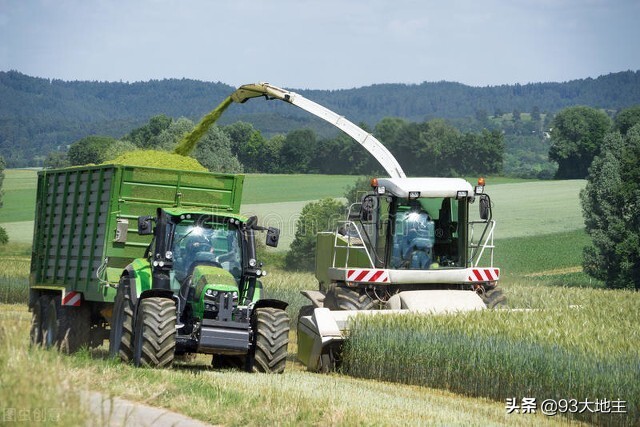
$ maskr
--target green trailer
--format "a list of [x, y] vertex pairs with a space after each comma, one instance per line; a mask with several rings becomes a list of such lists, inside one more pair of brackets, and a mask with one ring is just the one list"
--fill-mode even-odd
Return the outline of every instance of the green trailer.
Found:
[[[260, 307], [282, 320], [286, 303], [262, 299], [260, 278], [264, 273], [256, 261], [254, 231], [264, 229], [256, 225], [256, 218], [244, 218], [239, 214], [244, 176], [120, 165], [102, 165], [39, 171], [31, 268], [29, 306], [32, 312], [31, 340], [33, 344], [59, 348], [72, 352], [83, 346], [99, 346], [108, 338], [112, 353], [137, 364], [154, 365], [155, 355], [145, 354], [149, 329], [142, 324], [136, 336], [136, 320], [140, 311], [140, 324], [147, 316], [149, 307], [168, 307], [174, 330], [170, 335], [170, 357], [164, 356], [162, 366], [169, 366], [175, 354], [201, 352], [218, 355], [218, 361], [232, 357], [252, 368], [254, 343], [258, 336], [255, 324]], [[210, 243], [208, 257], [188, 258], [186, 244], [196, 235]], [[213, 309], [219, 301], [209, 304], [204, 295], [211, 294], [241, 297], [226, 302], [223, 320]], [[268, 244], [277, 244], [278, 230], [268, 229]], [[190, 267], [189, 276], [179, 271]], [[215, 328], [205, 329], [205, 325], [215, 324]]]

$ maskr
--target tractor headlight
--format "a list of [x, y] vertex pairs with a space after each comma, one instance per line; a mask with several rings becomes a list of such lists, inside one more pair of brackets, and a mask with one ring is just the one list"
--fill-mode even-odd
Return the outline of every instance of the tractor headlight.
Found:
[[204, 310], [208, 311], [219, 312], [219, 298], [220, 292], [216, 290], [210, 289], [206, 289], [204, 297]]
[[468, 196], [468, 192], [465, 190], [460, 190], [462, 191], [457, 191], [456, 199], [459, 200], [461, 200], [467, 197]]
[[248, 263], [250, 267], [254, 267], [258, 264], [257, 263], [256, 259], [250, 258], [252, 259], [249, 259]]
[[408, 195], [408, 197], [410, 200], [417, 199], [420, 197], [421, 193], [420, 191], [410, 191]]

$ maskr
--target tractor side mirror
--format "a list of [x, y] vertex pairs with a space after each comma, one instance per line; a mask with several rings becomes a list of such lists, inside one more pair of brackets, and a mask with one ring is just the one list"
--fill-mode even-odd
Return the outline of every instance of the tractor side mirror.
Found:
[[490, 199], [489, 199], [488, 195], [484, 194], [482, 194], [479, 198], [479, 214], [481, 219], [486, 221], [490, 219], [491, 215]]
[[153, 228], [152, 224], [153, 218], [152, 216], [142, 216], [138, 217], [138, 234], [141, 235], [149, 235], [153, 234]]
[[245, 224], [248, 229], [254, 229], [258, 222], [258, 218], [255, 215], [248, 218]]
[[280, 231], [278, 228], [269, 227], [267, 230], [266, 243], [266, 245], [272, 247], [276, 247], [278, 246]]
[[363, 198], [360, 211], [360, 218], [362, 222], [372, 222], [374, 215], [374, 211], [376, 210], [378, 201], [374, 195], [368, 195]]
[[353, 220], [357, 220], [361, 218], [361, 203], [355, 203], [350, 206], [348, 216], [348, 220], [353, 221]]

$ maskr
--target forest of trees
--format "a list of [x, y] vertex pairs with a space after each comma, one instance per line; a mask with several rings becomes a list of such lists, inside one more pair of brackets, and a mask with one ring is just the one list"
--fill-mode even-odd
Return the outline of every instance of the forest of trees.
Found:
[[[301, 94], [359, 123], [364, 123], [372, 129], [385, 118], [397, 117], [418, 127], [435, 119], [445, 119], [463, 135], [467, 133], [500, 132], [504, 135], [504, 172], [515, 176], [552, 177], [555, 172], [547, 157], [550, 144], [545, 135], [550, 118], [557, 112], [568, 106], [583, 105], [605, 110], [611, 115], [616, 111], [640, 103], [640, 71], [628, 71], [562, 83], [539, 83], [485, 87], [471, 87], [456, 83], [442, 82], [410, 85], [400, 84], [383, 84], [347, 90], [298, 90]], [[48, 153], [65, 150], [74, 142], [91, 135], [102, 135], [118, 139], [149, 122], [150, 118], [162, 115], [196, 122], [235, 89], [229, 85], [182, 79], [159, 80], [133, 83], [119, 82], [70, 82], [31, 77], [15, 71], [0, 72], [0, 149], [10, 167], [42, 165]], [[242, 105], [233, 105], [221, 119], [221, 125], [227, 125], [240, 121], [250, 123], [271, 144], [267, 151], [272, 154], [283, 138], [290, 138], [292, 147], [302, 135], [291, 131], [313, 132], [317, 139], [339, 139], [340, 135], [329, 125], [285, 103], [254, 100]], [[256, 169], [256, 165], [245, 164], [242, 153], [236, 155], [248, 170]], [[427, 130], [415, 128], [408, 132], [434, 132], [430, 124]], [[315, 167], [311, 161], [306, 167], [311, 170]], [[392, 146], [394, 142], [383, 139], [384, 143]]]

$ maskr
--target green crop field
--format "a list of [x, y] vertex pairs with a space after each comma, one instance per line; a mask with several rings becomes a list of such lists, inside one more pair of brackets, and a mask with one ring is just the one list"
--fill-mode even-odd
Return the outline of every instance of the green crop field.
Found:
[[35, 195], [37, 183], [36, 171], [31, 169], [9, 169], [5, 171], [5, 178], [3, 184], [3, 189], [4, 193], [3, 200], [3, 206], [0, 210], [0, 223], [23, 221], [32, 221], [35, 209]]
[[496, 238], [504, 238], [524, 236], [533, 236], [580, 229], [584, 228], [579, 199], [579, 192], [585, 185], [586, 181], [580, 180], [568, 181], [543, 181], [519, 183], [511, 183], [492, 186], [488, 185], [486, 191], [490, 194], [493, 205], [493, 215], [497, 223]]
[[638, 329], [640, 322], [640, 294], [628, 291], [607, 291], [592, 289], [565, 289], [557, 287], [537, 288], [530, 287], [507, 292], [512, 307], [529, 307], [535, 311], [514, 311], [498, 310], [468, 313], [451, 316], [432, 316], [402, 315], [358, 317], [351, 325], [350, 336], [343, 354], [343, 371], [353, 376], [440, 388], [471, 396], [480, 396], [503, 401], [511, 397], [535, 397], [539, 399], [576, 399], [579, 403], [601, 399], [624, 402], [624, 413], [610, 414], [591, 413], [587, 410], [573, 414], [576, 418], [600, 424], [636, 424], [640, 419], [640, 333]]
[[256, 174], [246, 174], [242, 204], [256, 204], [316, 200], [328, 197], [342, 197], [348, 187], [352, 186], [358, 178], [357, 176], [343, 175], [278, 175]]
[[[638, 294], [605, 290], [581, 271], [581, 251], [590, 240], [583, 230], [578, 194], [585, 181], [533, 181], [488, 179], [487, 192], [491, 195], [497, 224], [495, 265], [501, 268], [502, 282], [511, 307], [533, 311], [471, 313], [445, 317], [368, 319], [355, 324], [342, 372], [365, 378], [358, 379], [339, 374], [324, 376], [304, 372], [295, 361], [296, 339], [292, 331], [287, 373], [277, 377], [213, 370], [201, 356], [194, 365], [180, 363], [171, 371], [151, 371], [118, 364], [105, 358], [105, 347], [69, 357], [27, 347], [28, 317], [26, 306], [35, 175], [33, 171], [8, 171], [5, 181], [5, 206], [0, 211], [0, 218], [13, 240], [0, 254], [5, 266], [0, 272], [0, 369], [3, 373], [0, 400], [22, 407], [37, 408], [58, 400], [62, 406], [77, 409], [77, 398], [70, 392], [88, 389], [168, 408], [213, 423], [240, 425], [259, 419], [281, 424], [389, 425], [398, 423], [424, 425], [552, 425], [570, 422], [569, 418], [505, 413], [506, 397], [539, 399], [625, 400], [627, 414], [578, 414], [579, 420], [600, 424], [638, 425], [640, 323]], [[295, 231], [295, 222], [305, 202], [327, 196], [340, 197], [355, 177], [285, 176], [247, 175], [243, 212], [258, 215], [262, 222], [283, 229], [281, 249], [286, 249]], [[287, 272], [265, 265], [270, 274], [264, 280], [269, 296], [289, 301], [288, 313], [293, 319], [305, 301], [299, 291], [318, 287], [312, 274]], [[80, 424], [85, 416], [80, 409], [77, 417], [59, 421]], [[37, 371], [37, 390], [21, 378], [28, 378]], [[64, 378], [64, 388], [56, 386]]]

